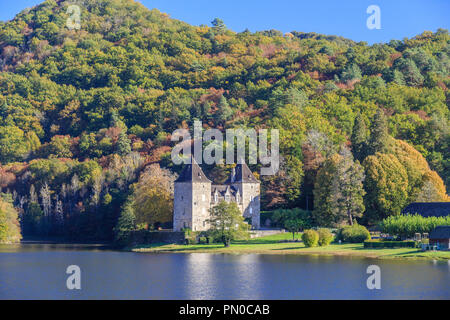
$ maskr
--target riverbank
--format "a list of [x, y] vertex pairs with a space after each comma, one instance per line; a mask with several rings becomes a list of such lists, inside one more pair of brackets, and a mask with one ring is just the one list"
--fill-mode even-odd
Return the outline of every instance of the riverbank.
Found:
[[135, 246], [126, 250], [143, 253], [149, 252], [152, 253], [168, 253], [217, 253], [240, 254], [278, 254], [301, 255], [324, 255], [347, 256], [364, 257], [386, 259], [417, 259], [440, 260], [450, 260], [450, 251], [429, 251], [423, 252], [419, 249], [415, 248], [379, 249], [365, 249], [362, 244], [331, 244], [325, 247], [320, 247], [306, 248], [302, 242], [281, 242], [279, 241], [292, 240], [292, 234], [287, 233], [248, 240], [246, 241], [235, 241], [227, 249], [221, 244], [176, 245], [178, 244], [156, 244]]

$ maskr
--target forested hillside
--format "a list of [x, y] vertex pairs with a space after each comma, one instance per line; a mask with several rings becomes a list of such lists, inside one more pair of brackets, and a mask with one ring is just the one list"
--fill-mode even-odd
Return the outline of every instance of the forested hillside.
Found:
[[[344, 223], [349, 209], [361, 223], [373, 223], [387, 216], [396, 214], [411, 201], [449, 201], [445, 185], [450, 187], [450, 120], [448, 87], [450, 83], [450, 36], [447, 30], [427, 31], [411, 39], [393, 40], [388, 43], [371, 45], [334, 36], [297, 32], [283, 34], [275, 30], [237, 33], [228, 29], [221, 19], [214, 20], [210, 26], [191, 26], [156, 10], [150, 10], [131, 0], [90, 0], [76, 1], [81, 9], [81, 29], [69, 30], [66, 25], [69, 1], [49, 0], [38, 6], [19, 13], [13, 20], [0, 23], [0, 191], [11, 194], [14, 205], [19, 212], [24, 235], [47, 236], [64, 236], [81, 239], [111, 239], [121, 211], [121, 224], [150, 223], [170, 223], [170, 183], [179, 169], [170, 162], [171, 132], [180, 127], [191, 128], [195, 119], [201, 120], [206, 128], [279, 128], [282, 160], [281, 171], [275, 176], [262, 178], [263, 210], [299, 207], [312, 210], [316, 223], [330, 225]], [[167, 206], [152, 217], [146, 208], [155, 201], [157, 194], [166, 199]], [[204, 168], [219, 183], [230, 170], [229, 166]], [[345, 205], [339, 198], [353, 200]]]

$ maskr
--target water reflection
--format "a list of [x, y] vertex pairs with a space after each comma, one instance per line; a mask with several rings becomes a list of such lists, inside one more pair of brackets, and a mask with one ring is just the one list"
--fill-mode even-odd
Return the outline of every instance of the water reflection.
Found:
[[247, 255], [236, 255], [197, 253], [199, 254], [188, 254], [185, 258], [186, 262], [185, 283], [184, 287], [188, 299], [207, 299], [222, 298], [222, 293], [225, 292], [234, 299], [257, 299], [261, 298], [261, 288], [260, 284], [264, 279], [259, 278], [259, 260], [260, 256], [251, 254]]
[[[275, 255], [261, 255], [255, 254], [237, 255], [197, 253], [189, 254], [143, 254], [113, 251], [101, 246], [91, 245], [82, 245], [28, 244], [16, 246], [0, 246], [0, 299], [450, 299], [450, 261], [423, 261], [366, 259], [351, 257]], [[82, 291], [68, 291], [65, 286], [67, 266], [72, 264], [80, 265], [82, 272]], [[366, 272], [368, 266], [373, 264], [380, 265], [382, 290], [368, 290], [366, 284], [368, 276]]]

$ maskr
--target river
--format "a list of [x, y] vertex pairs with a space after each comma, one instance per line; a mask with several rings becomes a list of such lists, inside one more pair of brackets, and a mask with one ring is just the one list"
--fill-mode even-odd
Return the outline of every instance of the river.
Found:
[[[438, 261], [379, 260], [375, 259], [331, 256], [309, 256], [245, 254], [241, 255], [196, 253], [187, 254], [171, 253], [137, 253], [116, 251], [97, 245], [18, 244], [14, 245], [0, 245], [0, 299], [450, 299], [450, 262]], [[69, 265], [78, 265], [81, 271], [81, 290], [68, 290], [65, 282], [70, 275], [65, 273]], [[381, 289], [368, 290], [366, 282], [369, 275], [366, 268], [371, 265], [378, 265], [381, 271]]]

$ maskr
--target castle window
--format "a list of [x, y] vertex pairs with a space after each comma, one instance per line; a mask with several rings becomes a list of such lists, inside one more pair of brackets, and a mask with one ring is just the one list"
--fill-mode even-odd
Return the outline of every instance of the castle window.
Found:
[[206, 198], [204, 194], [202, 194], [202, 201], [206, 201]]
[[253, 200], [253, 196], [250, 196], [250, 202], [254, 201]]
[[253, 208], [251, 206], [249, 211], [251, 215], [253, 212]]
[[183, 200], [183, 196], [181, 196], [181, 200]]

